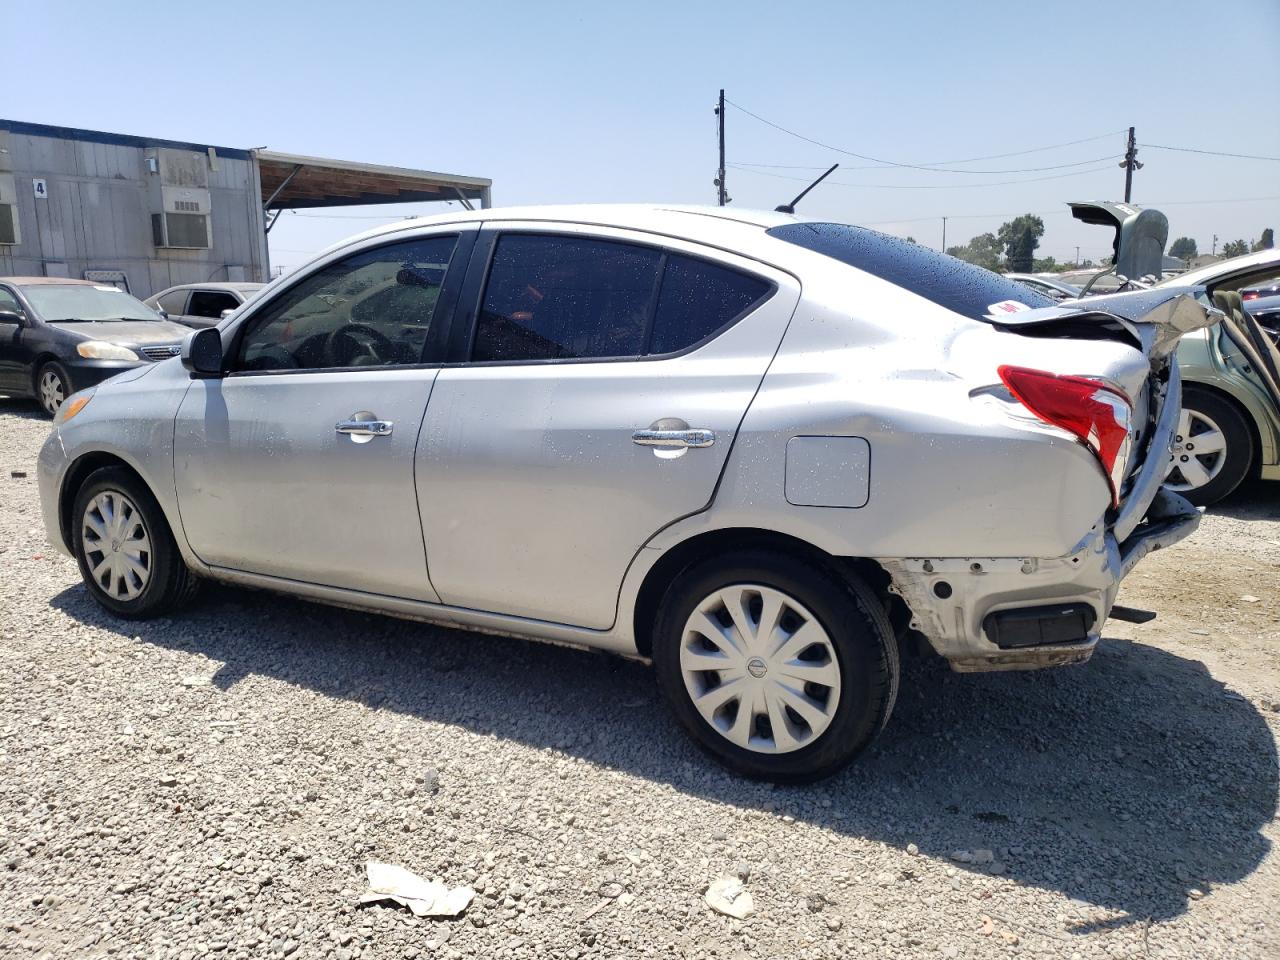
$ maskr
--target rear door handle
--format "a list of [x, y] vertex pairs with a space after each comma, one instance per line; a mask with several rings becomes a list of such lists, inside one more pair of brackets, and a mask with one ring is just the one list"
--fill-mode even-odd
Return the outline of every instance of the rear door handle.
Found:
[[686, 429], [650, 429], [636, 430], [632, 436], [633, 442], [643, 446], [669, 448], [701, 448], [713, 445], [716, 438], [713, 430], [702, 428], [690, 428]]
[[350, 435], [354, 437], [367, 437], [390, 436], [393, 431], [393, 422], [388, 420], [364, 419], [349, 419], [337, 423], [334, 428], [337, 433]]

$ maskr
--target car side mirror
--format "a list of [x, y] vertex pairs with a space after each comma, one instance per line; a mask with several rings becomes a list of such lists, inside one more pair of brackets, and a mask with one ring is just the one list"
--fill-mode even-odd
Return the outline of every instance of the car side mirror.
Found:
[[156, 310], [159, 315], [162, 319], [166, 320], [170, 319], [170, 315], [165, 309], [157, 307]]
[[16, 312], [9, 310], [0, 310], [0, 324], [12, 324], [20, 326], [24, 325], [25, 321], [22, 315]]
[[236, 308], [227, 308], [222, 310], [220, 314], [220, 320], [225, 319], [233, 313], [234, 313]]
[[223, 373], [223, 350], [220, 332], [215, 328], [210, 327], [194, 331], [185, 338], [182, 344], [180, 353], [183, 366], [195, 377], [220, 377]]

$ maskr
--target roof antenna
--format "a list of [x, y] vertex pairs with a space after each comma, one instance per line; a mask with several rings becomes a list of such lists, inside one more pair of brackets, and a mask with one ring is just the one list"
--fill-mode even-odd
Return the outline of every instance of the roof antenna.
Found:
[[820, 176], [807, 187], [788, 204], [780, 205], [775, 208], [775, 212], [790, 214], [794, 214], [796, 205], [813, 189], [827, 177], [838, 168], [839, 164], [835, 163], [827, 171]]

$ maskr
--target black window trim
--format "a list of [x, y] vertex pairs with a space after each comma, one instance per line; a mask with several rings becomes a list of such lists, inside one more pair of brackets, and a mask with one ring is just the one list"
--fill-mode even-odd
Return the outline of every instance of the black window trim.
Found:
[[[693, 352], [718, 338], [747, 316], [767, 303], [778, 293], [779, 285], [775, 280], [739, 266], [662, 243], [574, 230], [557, 230], [554, 225], [540, 224], [532, 229], [523, 229], [518, 226], [482, 226], [464, 283], [464, 308], [453, 313], [456, 328], [450, 332], [449, 347], [443, 367], [480, 367], [637, 362], [651, 362], [678, 358]], [[754, 301], [719, 327], [698, 341], [680, 350], [659, 354], [626, 355], [603, 357], [541, 358], [518, 360], [471, 360], [481, 311], [498, 242], [506, 234], [593, 240], [653, 249], [661, 254], [650, 310], [646, 323], [644, 348], [651, 346], [656, 310], [669, 258], [674, 255], [745, 274], [766, 284], [768, 288]]]
[[361, 245], [352, 249], [344, 248], [322, 262], [314, 264], [265, 300], [255, 305], [252, 313], [242, 318], [233, 330], [230, 344], [224, 342], [225, 363], [233, 363], [238, 356], [243, 339], [265, 311], [318, 270], [351, 257], [387, 246], [454, 236], [456, 245], [447, 270], [424, 346], [420, 362], [411, 364], [258, 370], [225, 369], [224, 376], [230, 378], [335, 374], [339, 373], [437, 369], [444, 365], [442, 359], [447, 336], [453, 325], [459, 294], [469, 270], [472, 253], [479, 231], [465, 222], [448, 224], [446, 229], [408, 236], [393, 234], [377, 238], [381, 242]]

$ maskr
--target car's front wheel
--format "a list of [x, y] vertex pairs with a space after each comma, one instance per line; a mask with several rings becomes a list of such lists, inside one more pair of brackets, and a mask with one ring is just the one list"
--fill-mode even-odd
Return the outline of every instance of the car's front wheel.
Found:
[[106, 467], [91, 473], [75, 496], [72, 518], [72, 547], [86, 585], [93, 598], [108, 611], [127, 619], [145, 619], [161, 615], [191, 599], [200, 583], [188, 570], [157, 500], [135, 474], [121, 467]]
[[1252, 464], [1253, 452], [1251, 434], [1244, 416], [1232, 403], [1213, 393], [1189, 387], [1184, 391], [1179, 422], [1175, 433], [1165, 485], [1197, 505], [1208, 505], [1218, 502], [1235, 490], [1248, 474]]
[[669, 589], [655, 630], [653, 655], [659, 684], [678, 718], [701, 746], [730, 768], [751, 777], [787, 782], [810, 781], [835, 773], [868, 746], [887, 721], [896, 697], [899, 672], [897, 642], [882, 605], [862, 582], [799, 559], [762, 550], [706, 560], [686, 569]]
[[51, 417], [55, 416], [59, 408], [71, 391], [69, 378], [64, 368], [56, 362], [50, 361], [42, 365], [37, 372], [35, 380], [37, 400], [45, 414]]

